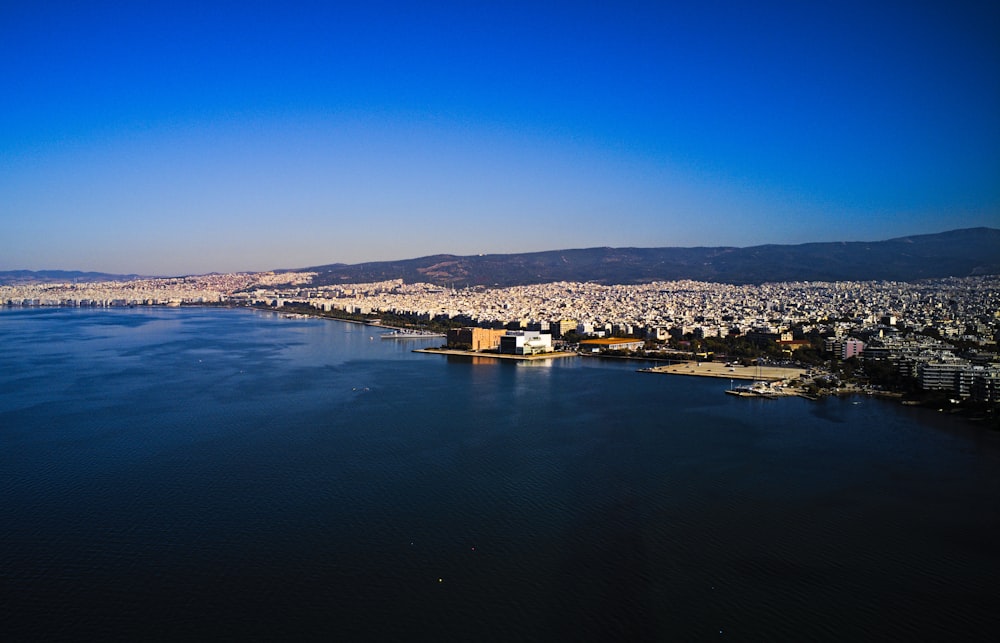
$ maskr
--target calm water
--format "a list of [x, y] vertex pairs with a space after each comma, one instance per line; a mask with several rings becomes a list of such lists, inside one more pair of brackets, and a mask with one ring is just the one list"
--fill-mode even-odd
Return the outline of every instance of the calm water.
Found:
[[12, 310], [0, 311], [0, 633], [6, 639], [273, 639], [488, 641], [543, 640], [993, 640], [1000, 625], [996, 599], [1000, 574], [1000, 438], [947, 417], [868, 399], [750, 401], [722, 394], [729, 381], [637, 374], [637, 364], [578, 358], [528, 365], [411, 353], [414, 342], [380, 341], [371, 327], [234, 310]]

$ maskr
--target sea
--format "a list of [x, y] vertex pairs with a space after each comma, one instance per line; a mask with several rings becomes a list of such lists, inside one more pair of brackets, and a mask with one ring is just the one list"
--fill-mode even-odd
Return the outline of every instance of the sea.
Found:
[[440, 345], [442, 339], [380, 340], [380, 327], [243, 309], [193, 308], [77, 309], [0, 309], [0, 635], [5, 641], [294, 640], [361, 641], [834, 641], [995, 640], [1000, 629], [1000, 435], [960, 418], [870, 397], [747, 399], [725, 395], [729, 380], [638, 373], [646, 362], [580, 357], [526, 363], [415, 353], [414, 348]]

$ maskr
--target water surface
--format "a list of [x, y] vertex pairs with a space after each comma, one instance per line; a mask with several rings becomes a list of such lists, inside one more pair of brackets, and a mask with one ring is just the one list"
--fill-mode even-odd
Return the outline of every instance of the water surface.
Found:
[[563, 640], [835, 640], [992, 639], [1000, 623], [994, 600], [1000, 569], [1000, 453], [997, 436], [953, 419], [868, 398], [749, 400], [722, 394], [729, 381], [635, 373], [637, 363], [585, 358], [523, 364], [416, 354], [411, 349], [442, 340], [382, 341], [373, 327], [239, 310], [125, 310], [10, 309], [0, 311], [0, 618], [7, 640], [112, 639]]

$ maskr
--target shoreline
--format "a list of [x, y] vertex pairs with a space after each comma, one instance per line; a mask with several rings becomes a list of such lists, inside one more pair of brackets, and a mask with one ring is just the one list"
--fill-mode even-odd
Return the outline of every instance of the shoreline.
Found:
[[[672, 362], [671, 358], [643, 356], [605, 355], [564, 351], [527, 356], [433, 348], [425, 348], [412, 351], [478, 358], [520, 361], [533, 361], [576, 356], [594, 358], [645, 361], [671, 361], [668, 365], [637, 369], [639, 373], [679, 375], [748, 381], [754, 380], [771, 382], [802, 376], [805, 369], [782, 367], [760, 367], [760, 375], [756, 376], [757, 366], [725, 366], [719, 363], [694, 361]], [[131, 304], [120, 306], [91, 306], [49, 305], [27, 306], [0, 303], [0, 310], [59, 309], [92, 311], [169, 309], [173, 310], [189, 308], [243, 310], [270, 314], [280, 318], [318, 319], [391, 330], [412, 330], [420, 326], [399, 326], [383, 324], [379, 320], [353, 319], [326, 314], [320, 311], [298, 309], [286, 311], [278, 308], [229, 302], [182, 302], [179, 307], [162, 304]], [[1000, 428], [991, 412], [968, 408], [948, 403], [933, 403], [919, 397], [913, 399], [907, 392], [888, 390], [871, 390], [850, 385], [845, 387], [811, 394], [797, 387], [787, 386], [779, 387], [772, 392], [781, 392], [776, 395], [747, 394], [740, 397], [800, 397], [813, 401], [830, 396], [863, 396], [879, 398], [888, 401], [895, 401], [904, 406], [961, 416], [970, 422], [988, 424], [987, 430], [997, 432]]]

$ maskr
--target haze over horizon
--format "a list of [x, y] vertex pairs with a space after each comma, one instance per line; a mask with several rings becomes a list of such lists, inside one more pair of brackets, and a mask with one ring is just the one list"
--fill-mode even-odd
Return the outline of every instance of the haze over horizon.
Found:
[[789, 2], [614, 5], [510, 3], [488, 8], [457, 3], [374, 2], [358, 8], [296, 1], [284, 3], [145, 3], [124, 8], [102, 2], [68, 6], [8, 3], [0, 9], [0, 78], [11, 100], [0, 101], [0, 270], [59, 269], [164, 275], [251, 271], [450, 254], [511, 253], [586, 247], [738, 246], [875, 240], [1000, 224], [1000, 7], [991, 2], [853, 3], [825, 6]]

